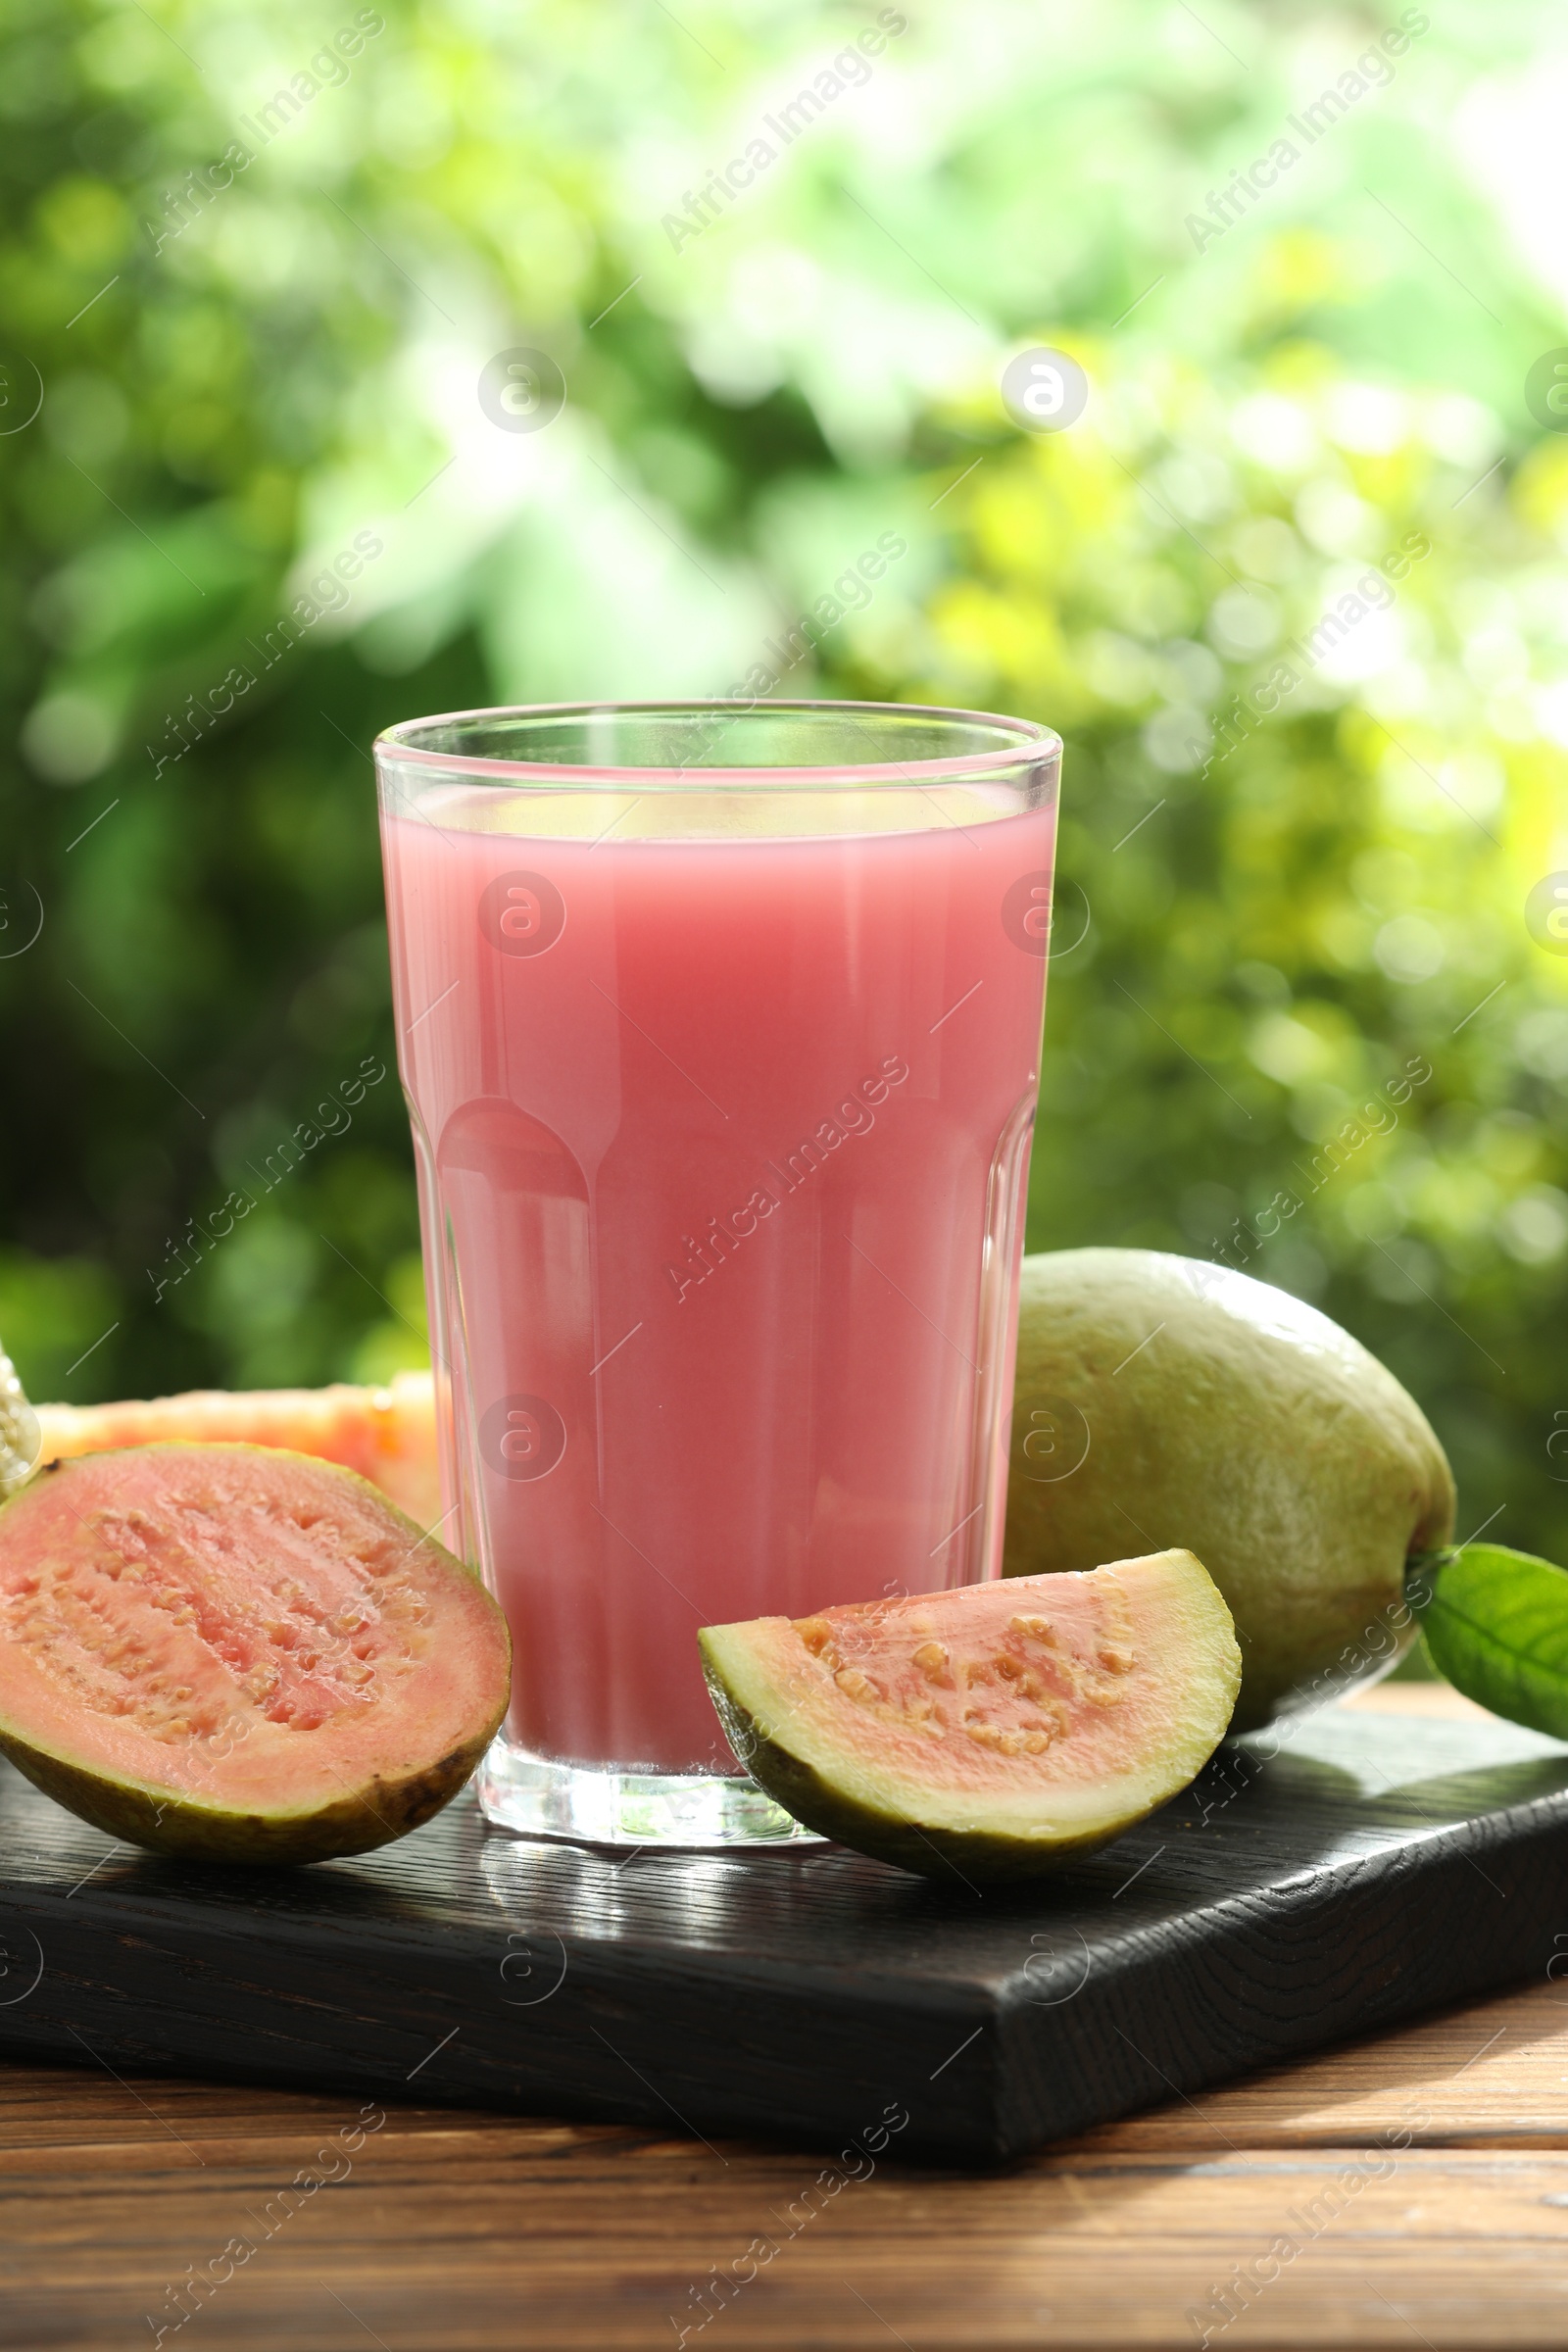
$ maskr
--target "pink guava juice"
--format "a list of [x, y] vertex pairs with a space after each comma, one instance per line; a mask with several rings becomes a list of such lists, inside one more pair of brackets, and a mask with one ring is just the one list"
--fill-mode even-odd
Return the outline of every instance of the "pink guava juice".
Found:
[[397, 1020], [416, 1143], [444, 1429], [445, 1539], [481, 1563], [510, 1620], [516, 1655], [508, 1737], [534, 1757], [627, 1773], [735, 1772], [699, 1671], [699, 1626], [945, 1588], [998, 1573], [1025, 1188], [1038, 1075], [1055, 805], [908, 823], [908, 829], [646, 838], [624, 825], [533, 828], [542, 796], [490, 789], [383, 818]]

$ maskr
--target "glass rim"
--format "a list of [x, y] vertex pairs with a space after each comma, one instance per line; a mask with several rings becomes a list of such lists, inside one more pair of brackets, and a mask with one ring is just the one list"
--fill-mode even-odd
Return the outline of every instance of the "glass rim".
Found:
[[[737, 705], [727, 698], [558, 703], [485, 708], [422, 716], [384, 728], [372, 741], [378, 764], [383, 758], [478, 782], [693, 791], [718, 789], [774, 792], [906, 785], [918, 788], [939, 782], [997, 778], [1061, 756], [1062, 738], [1046, 724], [1016, 716], [949, 707], [822, 699], [763, 700]], [[428, 730], [511, 719], [590, 718], [607, 715], [729, 715], [733, 723], [756, 714], [827, 714], [932, 721], [991, 728], [1012, 737], [987, 750], [920, 760], [720, 766], [596, 766], [433, 750], [410, 739]]]

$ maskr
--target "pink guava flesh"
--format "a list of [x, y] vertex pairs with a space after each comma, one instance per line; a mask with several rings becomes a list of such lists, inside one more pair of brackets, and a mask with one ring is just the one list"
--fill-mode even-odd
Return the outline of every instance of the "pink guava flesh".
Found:
[[457, 1791], [491, 1738], [509, 1700], [510, 1647], [502, 1615], [473, 1575], [353, 1472], [289, 1451], [239, 1445], [165, 1444], [78, 1457], [41, 1472], [0, 1511], [0, 1745], [41, 1788], [115, 1834], [167, 1850], [240, 1860], [296, 1860], [366, 1849], [417, 1825]]

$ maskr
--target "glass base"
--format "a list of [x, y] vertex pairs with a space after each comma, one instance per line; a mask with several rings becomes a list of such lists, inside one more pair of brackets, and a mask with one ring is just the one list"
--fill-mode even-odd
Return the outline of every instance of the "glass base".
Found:
[[603, 1845], [699, 1849], [824, 1843], [817, 1834], [804, 1828], [748, 1778], [621, 1772], [581, 1767], [538, 1757], [499, 1737], [492, 1743], [475, 1779], [480, 1808], [489, 1822], [529, 1836]]

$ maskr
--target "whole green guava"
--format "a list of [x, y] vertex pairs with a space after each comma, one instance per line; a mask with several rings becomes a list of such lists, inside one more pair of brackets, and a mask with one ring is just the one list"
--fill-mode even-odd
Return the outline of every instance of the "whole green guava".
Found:
[[1244, 1677], [1231, 1729], [1241, 1732], [1390, 1665], [1414, 1640], [1415, 1623], [1402, 1595], [1407, 1555], [1443, 1546], [1452, 1538], [1455, 1493], [1447, 1458], [1424, 1414], [1396, 1379], [1347, 1332], [1296, 1297], [1234, 1270], [1156, 1251], [1087, 1249], [1029, 1256], [1023, 1262], [1004, 1574], [1087, 1570], [1122, 1557], [1182, 1546], [1203, 1562], [1232, 1611], [1241, 1647]]

